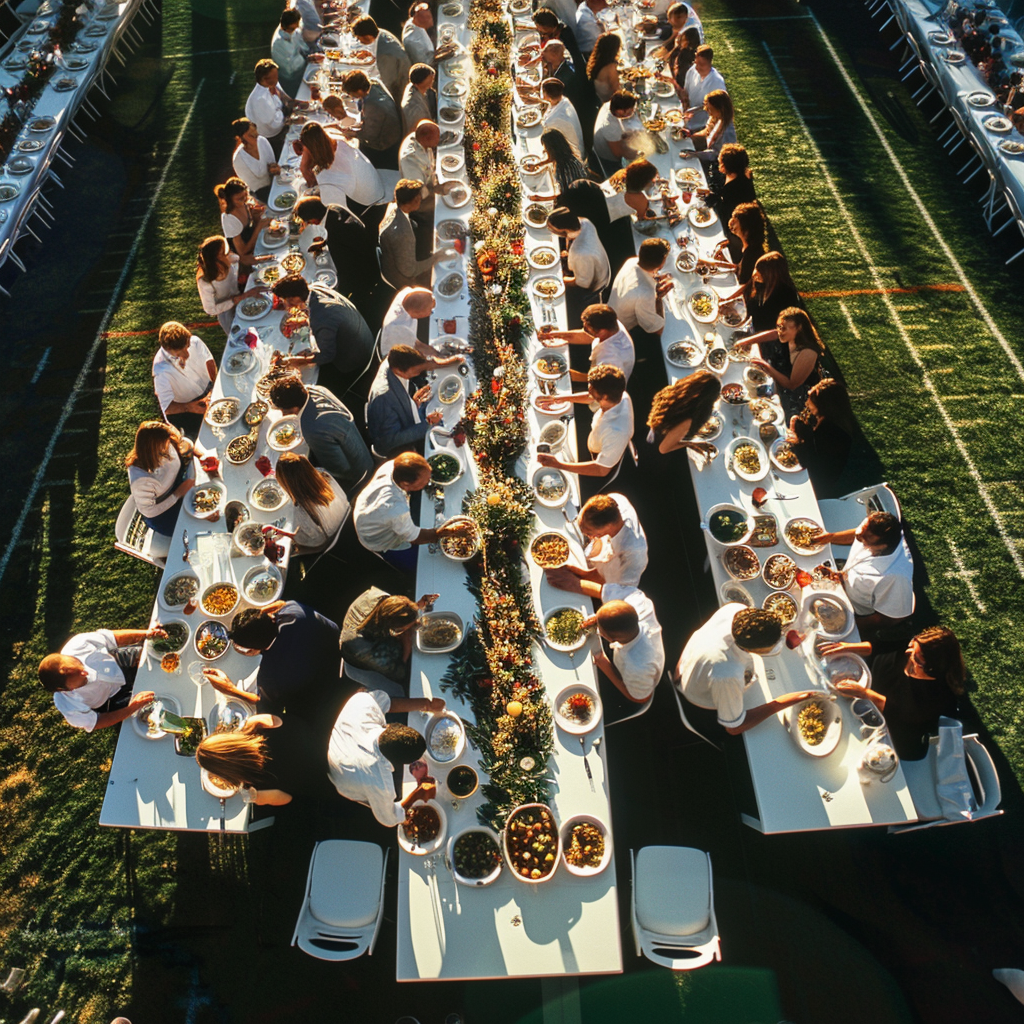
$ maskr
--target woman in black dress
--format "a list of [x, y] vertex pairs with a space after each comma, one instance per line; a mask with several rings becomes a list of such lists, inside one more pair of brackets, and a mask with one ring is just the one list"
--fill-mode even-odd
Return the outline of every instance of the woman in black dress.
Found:
[[802, 466], [807, 470], [817, 499], [840, 497], [838, 485], [846, 466], [856, 428], [854, 416], [846, 387], [837, 380], [827, 377], [809, 389], [803, 412], [792, 418], [786, 440]]
[[[705, 199], [706, 204], [714, 208], [722, 225], [728, 225], [736, 208], [743, 203], [754, 203], [757, 199], [747, 152], [743, 146], [735, 142], [722, 145], [718, 158], [716, 175], [709, 174], [709, 183], [713, 186], [708, 189], [698, 189], [698, 194]], [[738, 253], [743, 248], [737, 237], [729, 235], [727, 228], [727, 236], [731, 249]]]

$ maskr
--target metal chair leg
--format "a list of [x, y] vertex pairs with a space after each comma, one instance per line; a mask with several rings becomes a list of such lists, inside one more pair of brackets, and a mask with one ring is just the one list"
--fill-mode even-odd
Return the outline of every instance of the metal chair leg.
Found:
[[9, 257], [22, 272], [27, 272], [27, 269], [25, 265], [11, 247], [9, 253]]

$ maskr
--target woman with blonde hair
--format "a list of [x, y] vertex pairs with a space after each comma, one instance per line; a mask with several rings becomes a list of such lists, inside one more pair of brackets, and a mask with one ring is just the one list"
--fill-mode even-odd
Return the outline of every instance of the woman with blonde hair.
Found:
[[617, 64], [622, 46], [622, 39], [617, 33], [605, 32], [598, 37], [588, 60], [586, 68], [587, 78], [592, 84], [597, 97], [598, 104], [602, 105], [610, 100], [611, 96], [622, 88]]
[[230, 333], [237, 305], [246, 298], [257, 295], [263, 289], [255, 287], [243, 292], [239, 283], [239, 269], [241, 265], [250, 266], [274, 258], [270, 256], [240, 255], [231, 251], [228, 241], [223, 235], [207, 237], [200, 246], [197, 259], [196, 283], [202, 306], [206, 313], [217, 318], [226, 335]]
[[214, 192], [220, 206], [222, 231], [234, 252], [240, 256], [247, 256], [253, 252], [259, 232], [271, 223], [271, 218], [261, 216], [265, 209], [262, 204], [250, 202], [249, 189], [245, 182], [237, 177], [229, 177], [227, 181], [215, 187]]
[[680, 155], [687, 158], [697, 154], [702, 161], [716, 162], [724, 144], [736, 144], [737, 140], [734, 120], [734, 108], [730, 95], [724, 90], [719, 89], [711, 91], [704, 99], [703, 108], [708, 116], [705, 126], [697, 131], [683, 130], [693, 143], [695, 152], [682, 151]]
[[174, 426], [162, 420], [150, 420], [142, 423], [138, 428], [133, 448], [125, 460], [132, 496], [139, 512], [149, 527], [163, 536], [172, 535], [183, 498], [194, 486], [195, 480], [190, 475], [193, 454], [203, 454]]
[[379, 673], [404, 688], [407, 683], [413, 641], [421, 612], [434, 602], [437, 595], [424, 595], [418, 603], [407, 597], [390, 595], [376, 587], [371, 587], [356, 599], [345, 614], [341, 634], [341, 649], [343, 660], [357, 667]]
[[658, 445], [659, 452], [665, 454], [685, 447], [707, 457], [714, 447], [695, 438], [710, 418], [721, 391], [721, 383], [717, 375], [705, 370], [700, 370], [662, 389], [655, 395], [647, 422], [650, 429], [647, 439], [649, 443]]
[[295, 531], [293, 535], [301, 553], [324, 549], [338, 533], [349, 515], [349, 501], [339, 484], [328, 474], [313, 467], [308, 458], [293, 452], [285, 452], [279, 457], [276, 467], [276, 478], [295, 506]]

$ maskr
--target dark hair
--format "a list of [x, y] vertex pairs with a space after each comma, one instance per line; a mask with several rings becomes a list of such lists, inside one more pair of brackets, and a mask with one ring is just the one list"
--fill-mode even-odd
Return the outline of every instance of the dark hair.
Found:
[[874, 511], [867, 516], [867, 525], [873, 535], [886, 545], [888, 554], [895, 549], [903, 535], [903, 530], [899, 519], [891, 513], [883, 511]]
[[309, 285], [300, 274], [290, 274], [275, 283], [273, 287], [274, 294], [280, 298], [298, 298], [304, 301], [309, 297]]
[[636, 608], [624, 600], [616, 599], [603, 604], [598, 610], [597, 615], [598, 623], [606, 633], [616, 636], [625, 636], [632, 633], [638, 628], [639, 618]]
[[293, 8], [286, 8], [282, 13], [280, 19], [280, 27], [286, 29], [292, 25], [296, 25], [300, 23], [302, 19], [298, 11]]
[[403, 178], [396, 183], [395, 190], [395, 201], [397, 205], [402, 206], [411, 202], [420, 195], [424, 186], [423, 182], [416, 179], [407, 179]]
[[654, 164], [640, 156], [613, 174], [610, 179], [611, 184], [617, 187], [622, 185], [627, 193], [643, 192], [658, 177], [658, 171]]
[[731, 630], [734, 641], [743, 651], [752, 651], [775, 647], [782, 635], [781, 619], [774, 613], [758, 608], [744, 608], [733, 617]]
[[615, 63], [622, 47], [622, 38], [615, 33], [605, 32], [598, 36], [586, 66], [587, 79], [594, 80], [604, 66]]
[[594, 331], [605, 330], [617, 330], [618, 320], [615, 309], [608, 304], [595, 303], [586, 307], [581, 314], [581, 321], [584, 327]]
[[38, 670], [39, 679], [43, 689], [50, 693], [62, 692], [66, 689], [65, 680], [65, 674], [63, 670], [63, 660], [64, 656], [58, 653], [45, 656], [40, 663]]
[[834, 378], [824, 378], [809, 389], [808, 396], [814, 403], [821, 417], [831, 422], [848, 434], [852, 436], [856, 428], [856, 422], [848, 392], [844, 384]]
[[578, 216], [565, 207], [558, 207], [549, 213], [547, 221], [549, 228], [561, 231], [576, 231], [580, 229], [580, 222]]
[[213, 191], [217, 199], [223, 206], [224, 211], [230, 208], [235, 197], [248, 190], [247, 184], [241, 179], [235, 176], [231, 176], [223, 183], [216, 186]]
[[608, 364], [600, 364], [591, 368], [588, 373], [588, 386], [593, 389], [597, 396], [610, 399], [617, 402], [621, 399], [626, 387], [626, 381], [624, 373], [619, 367]]
[[662, 238], [647, 238], [641, 244], [638, 251], [638, 266], [642, 269], [650, 271], [656, 269], [662, 265], [670, 252], [670, 245], [668, 241]]
[[300, 198], [294, 207], [293, 212], [295, 216], [304, 221], [321, 220], [327, 215], [327, 208], [318, 196], [308, 195]]
[[704, 56], [712, 65], [714, 58], [714, 52], [712, 47], [706, 43], [702, 45], [698, 46], [695, 52], [695, 56]]
[[403, 452], [394, 459], [394, 467], [392, 475], [395, 482], [401, 484], [411, 484], [417, 482], [421, 477], [424, 471], [430, 472], [430, 465], [423, 456], [413, 452]]
[[695, 26], [691, 26], [684, 29], [682, 36], [688, 45], [695, 53], [700, 48], [701, 42], [700, 31]]
[[556, 14], [551, 10], [547, 8], [541, 8], [533, 13], [533, 24], [538, 27], [555, 28], [560, 27], [562, 23]]
[[269, 397], [272, 405], [279, 409], [291, 409], [303, 406], [307, 400], [308, 392], [302, 380], [296, 375], [289, 375], [278, 380], [270, 387]]
[[806, 311], [798, 307], [793, 306], [784, 308], [779, 314], [776, 321], [790, 321], [795, 324], [797, 331], [795, 341], [798, 349], [809, 348], [820, 354], [824, 352], [824, 346]]
[[633, 93], [623, 90], [619, 90], [612, 94], [609, 101], [609, 108], [612, 113], [616, 111], [624, 111], [635, 107], [637, 102], [637, 98]]
[[936, 680], [944, 683], [956, 696], [965, 693], [966, 671], [959, 642], [954, 633], [945, 626], [929, 626], [911, 639], [916, 640], [920, 646], [924, 661], [925, 672]]
[[763, 210], [758, 202], [747, 202], [738, 204], [734, 209], [732, 216], [736, 218], [743, 232], [746, 236], [746, 243], [756, 251], [759, 249], [764, 250], [765, 238], [765, 219]]
[[364, 15], [352, 23], [350, 30], [354, 36], [358, 36], [369, 35], [375, 38], [379, 35], [379, 30], [374, 18], [368, 15]]
[[356, 92], [370, 89], [371, 83], [367, 75], [362, 70], [354, 69], [346, 74], [342, 81], [342, 88], [345, 93], [350, 95]]
[[277, 63], [271, 59], [267, 58], [258, 60], [254, 68], [254, 77], [257, 84], [261, 82], [264, 77], [272, 71], [278, 69]]
[[255, 608], [248, 608], [233, 616], [229, 633], [230, 638], [240, 646], [253, 650], [264, 650], [278, 637], [278, 626], [272, 614], [263, 609]]
[[663, 438], [677, 424], [690, 420], [689, 437], [694, 437], [712, 415], [715, 403], [719, 398], [721, 390], [721, 382], [717, 375], [707, 370], [700, 370], [678, 380], [657, 392], [653, 401], [647, 424], [655, 433], [656, 437]]
[[417, 85], [436, 73], [430, 65], [423, 63], [417, 63], [412, 65], [409, 72], [409, 80], [413, 85]]
[[412, 763], [420, 758], [425, 751], [426, 745], [423, 736], [407, 725], [389, 724], [380, 734], [378, 738], [378, 748], [382, 756], [393, 765]]
[[423, 355], [409, 345], [397, 344], [392, 347], [386, 356], [390, 369], [404, 372], [408, 372], [421, 365], [425, 362]]
[[241, 139], [252, 126], [253, 128], [253, 122], [247, 118], [243, 117], [233, 121], [231, 125], [233, 134], [237, 138]]
[[565, 94], [565, 85], [560, 79], [553, 77], [543, 79], [541, 85], [541, 89], [544, 94], [555, 99], [561, 99]]
[[549, 128], [542, 132], [540, 139], [542, 145], [548, 156], [558, 164], [572, 159], [579, 160], [580, 156], [572, 142], [559, 129]]

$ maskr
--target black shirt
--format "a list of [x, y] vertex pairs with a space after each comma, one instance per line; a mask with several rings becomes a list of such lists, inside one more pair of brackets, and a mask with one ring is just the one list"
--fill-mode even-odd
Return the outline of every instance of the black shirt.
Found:
[[816, 496], [819, 500], [840, 496], [838, 483], [845, 469], [852, 444], [852, 438], [846, 431], [830, 420], [822, 418], [814, 428], [801, 419], [794, 426], [799, 440], [790, 446], [800, 463], [807, 471]]
[[326, 744], [317, 741], [310, 728], [303, 720], [295, 717], [282, 716], [282, 726], [261, 731], [268, 760], [263, 770], [249, 782], [257, 790], [278, 789], [291, 795], [293, 799], [314, 799], [334, 792], [327, 775], [328, 769]]

